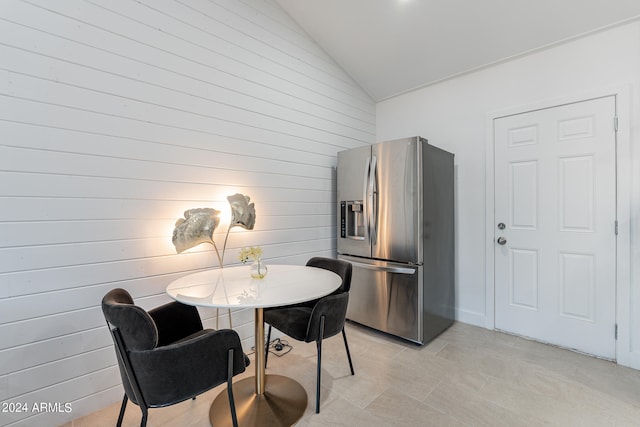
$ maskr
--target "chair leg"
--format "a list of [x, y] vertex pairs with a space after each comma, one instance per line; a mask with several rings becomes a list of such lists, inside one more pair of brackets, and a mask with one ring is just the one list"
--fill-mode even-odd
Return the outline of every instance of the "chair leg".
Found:
[[320, 322], [320, 327], [319, 334], [317, 342], [317, 370], [316, 393], [316, 413], [320, 413], [320, 402], [321, 380], [321, 371], [322, 349], [322, 341], [324, 333], [324, 325], [325, 317], [321, 315]]
[[126, 394], [125, 394], [123, 398], [121, 407], [118, 419], [116, 426], [119, 427], [121, 427], [125, 412], [126, 406], [127, 406], [128, 398]]
[[347, 341], [346, 335], [344, 327], [343, 326], [342, 333], [344, 342], [347, 354], [350, 367], [351, 375], [354, 375], [354, 370], [350, 353], [349, 348]]
[[267, 337], [265, 347], [265, 362], [264, 364], [266, 370], [269, 351], [270, 339], [272, 327], [271, 325], [268, 326], [268, 330]]
[[228, 355], [228, 364], [227, 387], [228, 397], [229, 401], [232, 420], [233, 427], [238, 427], [238, 423], [235, 405], [232, 387], [232, 383], [234, 360], [234, 350], [229, 348]]
[[143, 411], [143, 416], [142, 418], [140, 427], [146, 427], [147, 423], [148, 413], [147, 411]]

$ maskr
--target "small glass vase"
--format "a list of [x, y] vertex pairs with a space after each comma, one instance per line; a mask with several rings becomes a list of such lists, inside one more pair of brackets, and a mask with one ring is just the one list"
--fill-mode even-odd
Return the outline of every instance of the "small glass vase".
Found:
[[260, 258], [256, 258], [250, 266], [250, 274], [252, 278], [261, 279], [265, 277], [267, 273], [268, 270], [266, 265]]

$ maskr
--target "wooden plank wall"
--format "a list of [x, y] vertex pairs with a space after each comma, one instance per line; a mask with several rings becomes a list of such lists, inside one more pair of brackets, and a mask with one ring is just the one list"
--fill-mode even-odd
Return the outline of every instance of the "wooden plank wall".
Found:
[[[250, 195], [258, 213], [255, 231], [231, 233], [225, 264], [235, 264], [240, 246], [262, 245], [267, 263], [304, 263], [310, 256], [335, 254], [335, 164], [337, 151], [374, 142], [375, 106], [365, 93], [292, 22], [273, 0], [2, 0], [0, 12], [0, 402], [28, 403], [28, 412], [0, 412], [1, 426], [48, 426], [61, 424], [119, 400], [122, 393], [112, 345], [99, 304], [104, 293], [115, 287], [126, 287], [143, 307], [150, 308], [168, 301], [163, 290], [170, 281], [192, 271], [219, 267], [210, 246], [177, 255], [170, 239], [175, 220], [191, 207], [225, 208], [227, 195], [239, 192]], [[247, 350], [253, 341], [252, 311], [235, 311], [232, 318]], [[41, 402], [71, 404], [71, 413], [36, 413], [30, 405]], [[207, 326], [213, 326], [213, 312], [201, 311]], [[214, 237], [219, 243], [226, 229], [222, 224]]]

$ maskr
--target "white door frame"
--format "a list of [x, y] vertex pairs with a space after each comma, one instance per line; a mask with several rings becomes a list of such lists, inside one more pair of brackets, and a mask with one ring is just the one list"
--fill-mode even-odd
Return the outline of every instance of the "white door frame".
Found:
[[485, 328], [495, 329], [495, 277], [494, 264], [495, 202], [494, 127], [494, 120], [502, 117], [608, 96], [615, 96], [616, 112], [618, 119], [618, 131], [616, 137], [616, 173], [617, 189], [616, 206], [618, 225], [616, 268], [616, 320], [617, 326], [616, 359], [618, 364], [640, 369], [640, 358], [632, 353], [631, 340], [631, 321], [630, 230], [630, 189], [631, 185], [630, 166], [630, 98], [631, 89], [629, 85], [597, 90], [560, 98], [543, 100], [536, 103], [513, 107], [487, 113], [486, 117], [485, 154], [485, 208], [486, 212], [485, 237], [486, 246], [485, 285]]

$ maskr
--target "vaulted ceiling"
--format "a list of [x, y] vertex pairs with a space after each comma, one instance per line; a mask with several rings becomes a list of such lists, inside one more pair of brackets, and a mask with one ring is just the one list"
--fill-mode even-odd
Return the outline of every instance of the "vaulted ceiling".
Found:
[[303, 29], [376, 101], [382, 100], [436, 82], [581, 36], [640, 18], [640, 0], [276, 0]]

